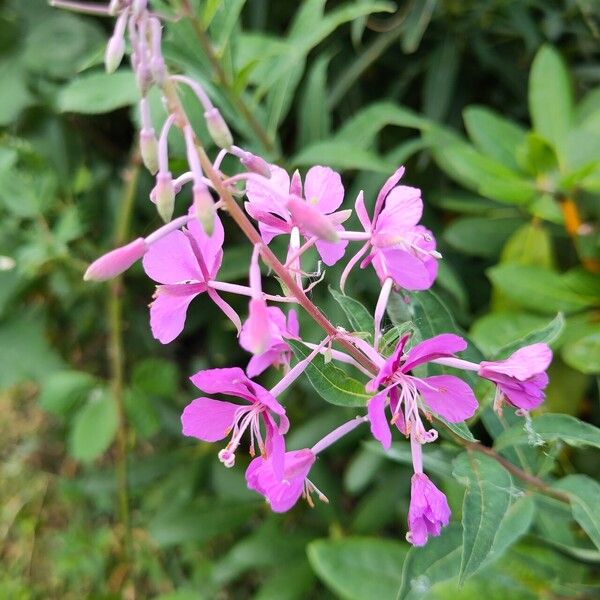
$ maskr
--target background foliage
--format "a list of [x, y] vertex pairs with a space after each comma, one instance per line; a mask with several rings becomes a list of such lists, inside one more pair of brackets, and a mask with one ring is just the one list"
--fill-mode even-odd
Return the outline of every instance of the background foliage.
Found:
[[[151, 3], [165, 14], [181, 14], [190, 4], [196, 16], [168, 22], [164, 54], [174, 68], [201, 80], [247, 147], [288, 168], [324, 163], [343, 171], [349, 200], [362, 188], [370, 198], [392, 169], [405, 162], [408, 183], [422, 188], [427, 210], [425, 222], [440, 241], [444, 259], [434, 292], [417, 294], [390, 314], [389, 327], [410, 321], [421, 336], [462, 328], [487, 358], [503, 357], [524, 341], [549, 341], [555, 352], [547, 401], [528, 431], [507, 410], [501, 423], [489, 408], [489, 390], [484, 385], [477, 394], [487, 407], [470, 427], [473, 435], [571, 498], [570, 505], [526, 489], [492, 459], [461, 453], [448, 440], [426, 450], [426, 468], [448, 496], [455, 518], [481, 504], [481, 526], [470, 534], [457, 524], [418, 552], [403, 541], [409, 486], [409, 451], [399, 440], [387, 456], [358, 432], [331, 450], [315, 465], [315, 479], [332, 501], [311, 511], [304, 505], [278, 517], [245, 488], [242, 470], [226, 471], [215, 459], [214, 448], [181, 437], [178, 414], [194, 393], [185, 377], [202, 367], [246, 364], [230, 326], [208, 303], [193, 309], [187, 333], [165, 348], [150, 339], [146, 308], [153, 289], [138, 267], [112, 285], [85, 285], [81, 277], [87, 263], [118, 240], [148, 233], [159, 223], [147, 196], [153, 182], [139, 167], [135, 146], [137, 88], [127, 67], [108, 77], [101, 68], [109, 23], [52, 10], [41, 0], [0, 4], [0, 450], [2, 454], [0, 501], [0, 598], [156, 597], [181, 600], [189, 598], [443, 598], [559, 598], [591, 598], [597, 593], [600, 558], [598, 374], [600, 370], [600, 201], [600, 108], [599, 21], [591, 0], [537, 2], [427, 0], [402, 2], [304, 0], [300, 3], [237, 0]], [[284, 399], [295, 428], [288, 445], [301, 448], [354, 412], [325, 404], [305, 379]], [[233, 282], [244, 277], [249, 251], [233, 229], [222, 277]], [[128, 454], [130, 547], [123, 543], [123, 446]], [[349, 283], [371, 311], [376, 297], [375, 279], [360, 275]], [[334, 323], [346, 324], [343, 307], [323, 288], [315, 293]], [[120, 390], [118, 341], [124, 344], [124, 379]], [[121, 416], [114, 395], [123, 392], [126, 412]], [[185, 156], [181, 140], [172, 155]], [[200, 130], [202, 115], [190, 108]]]

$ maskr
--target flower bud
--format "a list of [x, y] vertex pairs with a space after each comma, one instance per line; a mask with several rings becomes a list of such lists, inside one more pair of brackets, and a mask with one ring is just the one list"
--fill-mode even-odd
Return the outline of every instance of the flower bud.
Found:
[[174, 210], [175, 192], [172, 177], [170, 171], [165, 172], [158, 172], [156, 179], [156, 185], [154, 189], [155, 193], [155, 200], [158, 212], [165, 223], [170, 221]]
[[196, 183], [193, 187], [193, 193], [194, 207], [196, 212], [196, 216], [203, 228], [208, 237], [212, 235], [214, 227], [215, 210], [214, 201], [206, 185]]
[[228, 149], [233, 143], [233, 139], [230, 131], [222, 116], [217, 108], [214, 107], [204, 113], [209, 134], [217, 146], [224, 149]]
[[143, 238], [139, 238], [124, 246], [118, 248], [100, 257], [89, 266], [83, 277], [85, 281], [102, 281], [110, 279], [120, 274], [126, 270], [138, 260], [143, 257], [147, 250], [147, 244]]
[[271, 343], [271, 335], [268, 308], [264, 299], [260, 298], [250, 299], [249, 308], [249, 315], [242, 328], [240, 335], [240, 346], [255, 355], [259, 355], [265, 352], [269, 347]]
[[142, 16], [142, 13], [146, 10], [147, 6], [147, 0], [133, 0], [132, 5], [132, 13], [135, 18], [138, 19]]
[[162, 87], [165, 81], [166, 75], [166, 69], [164, 60], [162, 56], [158, 56], [154, 55], [150, 62], [150, 68], [154, 82], [160, 87]]
[[317, 209], [303, 200], [296, 198], [291, 198], [287, 203], [287, 207], [291, 214], [294, 222], [300, 229], [313, 235], [322, 240], [333, 243], [339, 241], [339, 236], [334, 226], [328, 218]]
[[106, 72], [109, 74], [115, 72], [121, 63], [125, 52], [125, 42], [123, 37], [116, 34], [110, 38], [105, 51], [105, 60], [104, 58]]
[[265, 160], [260, 157], [249, 152], [246, 152], [244, 156], [239, 161], [250, 171], [258, 174], [266, 178], [271, 178], [271, 172], [269, 164]]
[[140, 149], [142, 160], [145, 166], [152, 175], [156, 174], [158, 170], [158, 143], [153, 129], [142, 129], [140, 132]]
[[140, 62], [136, 71], [136, 78], [137, 82], [141, 95], [145, 97], [148, 93], [151, 87], [153, 82], [153, 78], [151, 70], [145, 62]]

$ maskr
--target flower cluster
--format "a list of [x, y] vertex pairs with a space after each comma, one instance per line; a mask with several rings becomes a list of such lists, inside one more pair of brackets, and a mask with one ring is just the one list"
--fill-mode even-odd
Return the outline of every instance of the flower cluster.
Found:
[[[161, 53], [161, 22], [143, 0], [113, 0], [108, 6], [93, 9], [117, 17], [114, 32], [106, 50], [106, 69], [113, 72], [124, 57], [126, 33], [131, 47], [131, 61], [140, 90], [140, 144], [143, 161], [156, 180], [150, 198], [166, 224], [144, 238], [140, 238], [99, 258], [86, 270], [85, 279], [102, 280], [114, 277], [142, 258], [145, 272], [158, 285], [149, 309], [152, 335], [165, 345], [184, 331], [187, 311], [196, 297], [213, 302], [236, 326], [240, 346], [252, 355], [245, 372], [238, 367], [202, 370], [191, 377], [192, 383], [208, 396], [224, 395], [237, 401], [205, 396], [192, 400], [181, 416], [183, 434], [209, 443], [228, 439], [217, 455], [225, 467], [233, 467], [240, 447], [247, 438], [251, 461], [246, 470], [247, 486], [265, 497], [275, 512], [287, 511], [303, 496], [312, 507], [312, 493], [325, 502], [327, 498], [307, 476], [320, 453], [363, 423], [369, 423], [372, 434], [386, 450], [391, 447], [393, 427], [411, 443], [413, 466], [407, 540], [421, 546], [449, 523], [450, 511], [445, 496], [423, 472], [422, 448], [439, 435], [430, 423], [435, 417], [455, 424], [473, 417], [479, 405], [471, 388], [458, 374], [422, 375], [432, 362], [461, 371], [472, 371], [497, 385], [494, 407], [499, 412], [504, 401], [524, 412], [543, 402], [551, 351], [544, 343], [523, 347], [505, 360], [474, 363], [456, 356], [468, 347], [464, 338], [447, 332], [413, 345], [410, 334], [401, 336], [389, 357], [380, 350], [382, 320], [392, 291], [423, 291], [433, 286], [440, 258], [433, 233], [420, 224], [423, 208], [420, 190], [400, 183], [405, 168], [398, 169], [385, 183], [371, 204], [361, 191], [353, 204], [363, 231], [349, 231], [343, 226], [353, 211], [341, 209], [346, 193], [340, 175], [327, 166], [313, 166], [302, 179], [298, 170], [292, 174], [235, 145], [227, 125], [201, 86], [185, 76], [169, 74]], [[339, 426], [309, 448], [287, 450], [285, 436], [291, 426], [279, 397], [320, 353], [358, 368], [360, 374], [370, 374], [364, 389], [369, 395], [365, 413]], [[332, 325], [306, 296], [308, 275], [303, 269], [303, 256], [313, 247], [327, 267], [341, 261], [351, 243], [361, 244], [344, 269], [338, 286], [343, 290], [354, 269], [372, 266], [382, 288], [374, 311], [372, 343]], [[219, 212], [227, 211], [248, 236], [253, 246], [246, 286], [218, 280], [225, 236]], [[178, 100], [177, 89], [181, 84], [192, 89], [204, 109], [207, 130], [219, 150], [214, 160], [208, 159]], [[168, 134], [172, 127], [181, 128], [187, 148], [187, 169], [174, 178], [169, 168]], [[324, 329], [326, 336], [316, 344], [303, 339], [295, 309], [285, 313], [276, 303], [302, 306]], [[167, 111], [157, 139], [148, 108], [147, 93], [153, 85], [161, 90]], [[271, 295], [262, 291], [261, 260], [285, 282], [283, 295]], [[282, 379], [269, 391], [251, 379], [271, 367], [282, 367]], [[236, 294], [248, 297], [248, 315], [243, 321], [221, 294]], [[192, 183], [192, 203], [171, 221], [183, 186]], [[237, 157], [242, 171], [228, 178], [220, 169], [225, 155]], [[268, 247], [278, 235], [287, 239], [286, 255], [279, 260]], [[292, 367], [291, 339], [312, 351]], [[56, 0], [55, 5], [84, 11], [88, 5]], [[244, 213], [233, 197], [245, 195]], [[374, 206], [370, 217], [366, 205]]]

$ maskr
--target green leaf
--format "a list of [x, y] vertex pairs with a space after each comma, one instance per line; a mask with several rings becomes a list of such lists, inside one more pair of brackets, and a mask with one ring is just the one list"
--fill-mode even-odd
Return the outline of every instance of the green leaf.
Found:
[[511, 504], [511, 495], [512, 479], [509, 473], [496, 461], [482, 454], [474, 452], [467, 452], [462, 454], [455, 460], [453, 474], [455, 478], [466, 486], [462, 510], [463, 546], [459, 579], [461, 583], [476, 573], [487, 559], [491, 551], [501, 523]]
[[118, 420], [117, 406], [114, 399], [107, 389], [98, 388], [90, 394], [87, 404], [79, 411], [75, 417], [69, 440], [69, 452], [74, 459], [84, 462], [91, 462], [105, 452], [112, 442], [117, 432]]
[[382, 173], [389, 173], [394, 170], [395, 166], [388, 163], [373, 152], [359, 147], [353, 143], [343, 140], [339, 140], [334, 137], [334, 139], [317, 142], [306, 147], [290, 159], [290, 163], [295, 166], [311, 166], [315, 164], [321, 164], [342, 170], [354, 169], [359, 170], [364, 170]]
[[475, 106], [469, 106], [464, 110], [463, 115], [466, 129], [471, 140], [479, 151], [503, 164], [510, 169], [518, 170], [519, 166], [515, 157], [517, 147], [524, 142], [525, 132], [520, 126], [485, 107]]
[[543, 45], [537, 53], [532, 65], [529, 81], [529, 109], [535, 131], [552, 143], [558, 150], [571, 125], [573, 117], [573, 105], [570, 78], [566, 65], [557, 50], [548, 45]]
[[404, 23], [404, 30], [402, 35], [401, 44], [403, 52], [409, 54], [415, 52], [419, 46], [423, 36], [430, 22], [438, 0], [425, 0], [422, 2], [417, 2], [411, 5], [408, 14]]
[[58, 97], [58, 109], [62, 112], [73, 112], [85, 114], [97, 114], [110, 112], [119, 108], [135, 104], [139, 98], [139, 94], [133, 73], [129, 70], [122, 69], [113, 74], [97, 72], [82, 75], [72, 81], [62, 89]]
[[562, 357], [567, 364], [583, 373], [592, 374], [600, 372], [600, 333], [592, 333], [568, 344], [566, 344], [562, 350]]
[[494, 447], [499, 451], [508, 447], [522, 445], [536, 445], [539, 438], [545, 442], [562, 441], [571, 446], [578, 447], [590, 446], [600, 448], [600, 429], [569, 415], [559, 414], [545, 414], [532, 418], [531, 427], [527, 427], [523, 424], [516, 425], [501, 434], [496, 440]]
[[[371, 396], [365, 392], [365, 384], [349, 376], [342, 370], [330, 362], [326, 363], [323, 355], [318, 354], [306, 368], [305, 372], [311, 384], [323, 399], [334, 405], [352, 407], [365, 407]], [[297, 358], [301, 360], [305, 358], [310, 354], [310, 350], [300, 343], [293, 340], [287, 340]]]
[[367, 309], [357, 300], [351, 297], [336, 291], [335, 289], [329, 286], [330, 293], [343, 310], [354, 332], [365, 332], [371, 334], [373, 329], [373, 318]]
[[570, 498], [573, 517], [582, 528], [588, 535], [597, 548], [600, 549], [600, 483], [585, 475], [569, 475], [553, 485], [555, 489], [565, 492]]
[[488, 275], [494, 285], [506, 296], [521, 306], [536, 312], [544, 313], [573, 312], [598, 304], [598, 299], [584, 293], [583, 286], [569, 276], [534, 267], [515, 264], [502, 264], [487, 270]]
[[462, 45], [458, 44], [455, 36], [447, 35], [441, 43], [430, 52], [422, 93], [423, 99], [423, 112], [429, 118], [435, 121], [443, 121], [448, 113], [455, 89]]
[[456, 137], [438, 129], [426, 133], [433, 155], [438, 165], [448, 176], [462, 185], [490, 199], [513, 204], [523, 204], [528, 202], [533, 198], [535, 191], [533, 184], [499, 162], [479, 152]]
[[560, 312], [555, 318], [544, 326], [533, 330], [524, 335], [518, 339], [504, 345], [491, 355], [494, 360], [507, 358], [509, 356], [520, 348], [537, 343], [542, 343], [551, 344], [559, 338], [565, 327], [565, 318]]
[[430, 538], [427, 544], [423, 547], [411, 547], [406, 557], [402, 571], [402, 582], [397, 596], [397, 600], [413, 600], [426, 599], [432, 586], [438, 583], [455, 577], [458, 573], [461, 562], [461, 550], [462, 538], [460, 528], [451, 524], [448, 528], [444, 529], [439, 537]]
[[511, 263], [552, 269], [554, 264], [552, 244], [552, 239], [547, 228], [539, 223], [527, 223], [516, 229], [503, 248], [500, 261], [502, 264]]
[[317, 540], [308, 545], [308, 555], [311, 565], [317, 574], [330, 589], [342, 598], [351, 600], [394, 599], [400, 582], [400, 569], [407, 553], [407, 546], [390, 540], [362, 538], [346, 538], [338, 540]]
[[[452, 466], [451, 462], [455, 455], [447, 449], [436, 448], [432, 448], [423, 454], [423, 463], [425, 471], [436, 475], [443, 478], [448, 477], [452, 470]], [[384, 456], [392, 461], [412, 467], [412, 455], [409, 442], [393, 442], [389, 450], [385, 450], [378, 441], [369, 440], [363, 444], [370, 452], [380, 456]]]
[[3, 60], [0, 64], [0, 79], [3, 83], [0, 87], [0, 126], [5, 126], [15, 121], [23, 110], [33, 103], [33, 98], [28, 89], [27, 83], [22, 64], [16, 58]]
[[542, 137], [538, 134], [533, 132], [527, 134], [521, 145], [517, 148], [515, 153], [517, 161], [521, 169], [533, 176], [538, 177], [546, 175], [554, 178], [552, 173], [558, 169], [558, 161], [556, 152], [552, 146]]
[[40, 395], [38, 400], [41, 407], [45, 410], [57, 416], [66, 416], [74, 407], [78, 402], [82, 400], [85, 396], [96, 383], [95, 378], [89, 374], [81, 371], [68, 370], [54, 372], [43, 381]]
[[298, 110], [298, 125], [297, 148], [302, 149], [329, 136], [331, 128], [331, 115], [327, 105], [327, 69], [331, 59], [331, 55], [323, 55], [318, 57], [308, 74]]
[[524, 221], [520, 218], [463, 217], [455, 220], [445, 229], [443, 236], [448, 243], [458, 250], [470, 255], [492, 258], [497, 257], [507, 240]]
[[132, 373], [132, 384], [140, 390], [149, 395], [168, 397], [174, 396], [178, 387], [178, 371], [176, 365], [172, 362], [164, 359], [152, 358], [141, 360], [136, 364]]

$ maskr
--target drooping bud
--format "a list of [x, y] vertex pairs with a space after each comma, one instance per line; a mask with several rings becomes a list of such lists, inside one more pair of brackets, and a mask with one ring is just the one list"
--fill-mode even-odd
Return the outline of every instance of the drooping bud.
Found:
[[172, 177], [169, 171], [159, 172], [156, 178], [156, 185], [154, 189], [155, 200], [158, 212], [165, 223], [170, 221], [174, 210], [175, 192]]
[[136, 70], [136, 79], [141, 95], [145, 97], [148, 93], [151, 88], [153, 82], [153, 78], [152, 73], [148, 65], [140, 60], [139, 64]]
[[162, 46], [161, 42], [162, 36], [162, 27], [159, 19], [155, 18], [150, 18], [150, 27], [152, 40], [151, 47], [151, 52], [150, 69], [155, 82], [158, 86], [163, 87], [166, 76], [166, 71], [165, 62], [162, 53]]
[[287, 207], [291, 214], [294, 222], [301, 229], [313, 235], [322, 240], [334, 243], [339, 241], [339, 236], [334, 226], [328, 218], [313, 206], [298, 198], [291, 198], [287, 203]]
[[224, 149], [228, 149], [233, 143], [233, 138], [227, 125], [219, 111], [215, 106], [212, 109], [208, 110], [204, 113], [209, 134], [217, 146]]
[[249, 152], [245, 152], [244, 156], [240, 158], [240, 162], [250, 171], [258, 174], [266, 178], [271, 178], [271, 172], [269, 164], [265, 160], [258, 156]]
[[142, 129], [140, 132], [140, 150], [143, 163], [150, 173], [154, 176], [157, 172], [159, 167], [158, 162], [158, 142], [155, 135], [154, 129]]
[[196, 215], [205, 232], [208, 236], [212, 235], [214, 227], [215, 211], [215, 203], [206, 185], [200, 182], [193, 185], [193, 198]]
[[139, 238], [126, 245], [113, 250], [99, 258], [90, 265], [86, 271], [83, 277], [85, 281], [104, 281], [112, 278], [124, 272], [138, 260], [143, 257], [148, 248], [147, 244], [143, 238]]
[[125, 51], [125, 42], [123, 36], [119, 36], [113, 35], [110, 39], [107, 45], [105, 55], [105, 66], [106, 72], [110, 74], [116, 71], [122, 61]]

